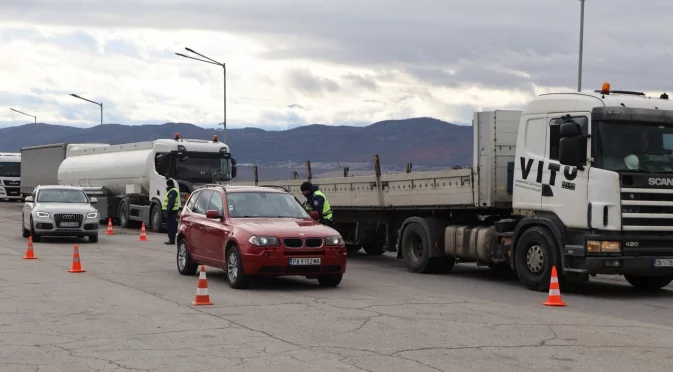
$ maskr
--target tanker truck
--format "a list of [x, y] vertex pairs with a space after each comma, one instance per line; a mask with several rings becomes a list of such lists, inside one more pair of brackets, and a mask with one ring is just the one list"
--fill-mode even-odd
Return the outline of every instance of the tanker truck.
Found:
[[88, 195], [96, 197], [99, 201], [98, 208], [102, 220], [112, 219], [122, 227], [131, 227], [139, 225], [144, 222], [147, 228], [155, 232], [163, 231], [165, 222], [161, 207], [166, 191], [166, 182], [168, 178], [173, 179], [180, 191], [181, 205], [184, 205], [186, 198], [197, 186], [225, 181], [229, 181], [236, 176], [236, 161], [231, 156], [228, 145], [221, 143], [215, 135], [212, 140], [182, 139], [179, 133], [172, 139], [160, 139], [152, 141], [92, 147], [72, 147], [67, 149], [66, 157], [59, 165], [57, 175], [59, 185], [81, 186]]

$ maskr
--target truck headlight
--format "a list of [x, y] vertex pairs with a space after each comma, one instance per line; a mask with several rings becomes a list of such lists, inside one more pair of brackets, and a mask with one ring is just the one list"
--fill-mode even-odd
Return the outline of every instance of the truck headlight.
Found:
[[88, 219], [94, 219], [98, 217], [98, 213], [96, 212], [91, 212], [93, 213], [88, 213], [86, 217]]
[[42, 218], [47, 218], [49, 217], [49, 213], [45, 212], [36, 212], [36, 216]]
[[249, 243], [255, 246], [276, 246], [280, 245], [280, 243], [279, 239], [275, 237], [263, 236], [258, 236], [252, 235], [248, 240]]
[[597, 241], [591, 240], [587, 242], [587, 253], [621, 253], [621, 242], [617, 241]]
[[325, 241], [327, 246], [340, 246], [344, 244], [344, 242], [341, 236], [337, 235], [338, 236], [328, 236]]

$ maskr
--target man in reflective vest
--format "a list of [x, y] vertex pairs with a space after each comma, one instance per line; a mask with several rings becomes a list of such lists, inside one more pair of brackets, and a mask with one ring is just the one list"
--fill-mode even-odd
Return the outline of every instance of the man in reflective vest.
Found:
[[312, 218], [325, 225], [333, 227], [334, 226], [333, 215], [329, 202], [324, 194], [317, 188], [319, 187], [313, 185], [309, 182], [305, 182], [301, 185], [300, 189], [302, 193], [307, 199], [305, 206], [305, 208], [310, 214]]
[[168, 241], [164, 243], [167, 245], [171, 245], [175, 244], [175, 240], [177, 233], [177, 214], [180, 208], [181, 204], [179, 189], [176, 188], [173, 179], [168, 179], [166, 183], [166, 193], [162, 205], [162, 209], [166, 216], [166, 221], [168, 237]]

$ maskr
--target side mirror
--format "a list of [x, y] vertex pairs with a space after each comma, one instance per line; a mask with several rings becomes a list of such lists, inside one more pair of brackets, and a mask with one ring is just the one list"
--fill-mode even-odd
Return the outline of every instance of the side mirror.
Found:
[[95, 204], [98, 203], [98, 199], [96, 197], [92, 197], [91, 199], [90, 197], [90, 202], [91, 204]]
[[28, 196], [23, 199], [27, 202], [33, 202], [34, 200], [32, 196]]
[[211, 219], [222, 219], [218, 211], [214, 210], [208, 210], [206, 213], [206, 218]]
[[577, 123], [573, 121], [569, 121], [571, 122], [567, 122], [560, 125], [559, 132], [561, 138], [572, 137], [574, 137], [582, 135], [582, 131], [581, 126]]
[[232, 166], [231, 173], [231, 177], [232, 179], [236, 177], [237, 173], [237, 164], [236, 160], [232, 158], [231, 160]]
[[576, 167], [580, 170], [583, 170], [586, 162], [587, 141], [585, 136], [578, 136], [572, 137], [561, 138], [559, 145], [559, 160], [561, 164]]

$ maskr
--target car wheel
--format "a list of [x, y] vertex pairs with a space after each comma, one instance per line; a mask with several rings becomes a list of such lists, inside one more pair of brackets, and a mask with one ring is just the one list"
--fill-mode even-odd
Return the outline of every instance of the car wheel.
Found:
[[339, 285], [342, 280], [343, 276], [343, 274], [334, 274], [332, 275], [321, 275], [318, 277], [318, 281], [321, 286], [326, 287], [335, 287]]
[[97, 243], [98, 241], [98, 234], [94, 235], [92, 235], [88, 237], [88, 242], [91, 243]]
[[227, 280], [231, 288], [240, 289], [247, 288], [249, 284], [249, 279], [248, 275], [244, 274], [243, 264], [238, 247], [234, 245], [228, 251], [226, 260]]
[[24, 225], [25, 221], [24, 217], [22, 214], [21, 226], [22, 230], [22, 234], [23, 238], [27, 238], [31, 235], [29, 230], [26, 229]]
[[30, 223], [30, 236], [32, 237], [32, 241], [36, 243], [40, 242], [41, 241], [41, 237], [40, 236], [35, 234], [34, 225], [34, 223], [32, 218], [31, 216]]
[[656, 291], [661, 289], [673, 282], [673, 276], [634, 276], [626, 275], [625, 278], [632, 286], [640, 290], [650, 292]]
[[192, 261], [187, 244], [186, 239], [182, 238], [178, 241], [177, 256], [177, 266], [178, 270], [181, 275], [194, 275], [198, 268], [198, 264]]

